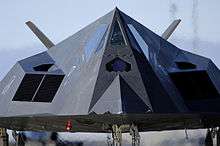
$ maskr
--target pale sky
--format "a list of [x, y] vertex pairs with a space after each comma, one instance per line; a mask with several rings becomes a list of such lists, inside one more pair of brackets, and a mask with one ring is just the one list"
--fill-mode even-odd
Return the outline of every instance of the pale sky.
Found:
[[[190, 38], [192, 34], [192, 10], [193, 0], [186, 0], [182, 1], [176, 0], [140, 0], [136, 1], [132, 0], [78, 0], [80, 1], [72, 0], [39, 0], [35, 1], [25, 0], [0, 0], [0, 35], [1, 33], [0, 42], [0, 47], [2, 48], [10, 46], [15, 48], [24, 45], [28, 46], [38, 42], [24, 24], [25, 21], [30, 20], [34, 21], [50, 38], [56, 42], [58, 42], [82, 28], [111, 10], [116, 6], [123, 11], [154, 31], [159, 34], [165, 29], [171, 20], [170, 7], [171, 3], [175, 3], [177, 7], [176, 14], [176, 18], [179, 18], [183, 20], [181, 26], [175, 34], [180, 37], [184, 36]], [[218, 26], [220, 26], [219, 15], [220, 0], [212, 0], [206, 1], [198, 0], [198, 5], [197, 9], [198, 17], [199, 35], [200, 39], [216, 42], [220, 40]]]

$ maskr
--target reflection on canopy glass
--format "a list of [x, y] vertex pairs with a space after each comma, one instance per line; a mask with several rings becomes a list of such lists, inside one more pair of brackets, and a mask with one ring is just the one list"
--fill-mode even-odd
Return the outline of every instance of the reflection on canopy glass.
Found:
[[136, 29], [135, 29], [133, 25], [129, 24], [128, 25], [128, 26], [133, 35], [141, 49], [144, 53], [147, 58], [149, 59], [149, 51], [148, 48], [149, 50], [148, 46], [144, 40], [140, 35]]
[[99, 29], [98, 27], [97, 29], [90, 37], [84, 48], [85, 52], [86, 61], [88, 61], [92, 53], [92, 51], [93, 53], [95, 49], [98, 49], [101, 41], [104, 36], [105, 32], [107, 31], [108, 25], [100, 25]]
[[114, 25], [114, 26], [111, 39], [111, 45], [125, 45], [125, 43], [122, 32], [118, 23], [117, 21]]

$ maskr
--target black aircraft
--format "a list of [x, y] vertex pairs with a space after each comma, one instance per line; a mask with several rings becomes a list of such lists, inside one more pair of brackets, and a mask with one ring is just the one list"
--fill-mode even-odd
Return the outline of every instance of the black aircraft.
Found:
[[[62, 132], [66, 131], [73, 132], [109, 132], [113, 133], [114, 145], [120, 145], [122, 132], [131, 132], [133, 145], [138, 145], [140, 140], [138, 132], [189, 129], [209, 128], [207, 136], [207, 146], [212, 144], [211, 134], [220, 132], [216, 127], [220, 126], [220, 71], [210, 59], [182, 50], [167, 41], [167, 40], [181, 20], [176, 20], [171, 24], [161, 37], [122, 12], [116, 8], [114, 10], [94, 22], [63, 41], [55, 45], [30, 21], [26, 23], [48, 49], [47, 51], [38, 54], [22, 60], [18, 61], [0, 83], [0, 127], [21, 131], [51, 131]], [[219, 141], [219, 134], [217, 134], [218, 146], [220, 146]]]

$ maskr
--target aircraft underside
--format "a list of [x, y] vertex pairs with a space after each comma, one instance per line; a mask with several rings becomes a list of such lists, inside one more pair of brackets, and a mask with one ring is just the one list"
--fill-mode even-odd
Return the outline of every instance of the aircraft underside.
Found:
[[[212, 137], [210, 137], [210, 132], [211, 135], [216, 134], [219, 138], [219, 133], [217, 127], [220, 127], [220, 114], [207, 113], [193, 114], [131, 114], [113, 115], [108, 113], [100, 115], [93, 114], [89, 115], [65, 116], [64, 115], [56, 116], [52, 115], [48, 116], [26, 116], [8, 117], [4, 117], [0, 118], [0, 127], [2, 127], [18, 131], [40, 131], [73, 132], [91, 132], [98, 133], [96, 132], [105, 133], [112, 133], [113, 141], [114, 146], [120, 146], [122, 139], [122, 133], [126, 133], [129, 132], [132, 137], [132, 142], [133, 146], [139, 146], [140, 142], [140, 137], [139, 132], [159, 131], [172, 130], [179, 130], [202, 129], [212, 129], [212, 131], [208, 130], [206, 139], [208, 139], [208, 142], [212, 141]], [[206, 146], [211, 146], [207, 144]]]

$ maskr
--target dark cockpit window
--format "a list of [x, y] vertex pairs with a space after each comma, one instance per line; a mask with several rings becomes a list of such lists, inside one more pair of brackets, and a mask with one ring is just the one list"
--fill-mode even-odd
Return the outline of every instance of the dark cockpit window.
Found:
[[121, 30], [118, 22], [116, 22], [113, 27], [111, 39], [110, 41], [111, 45], [125, 45], [125, 41]]

